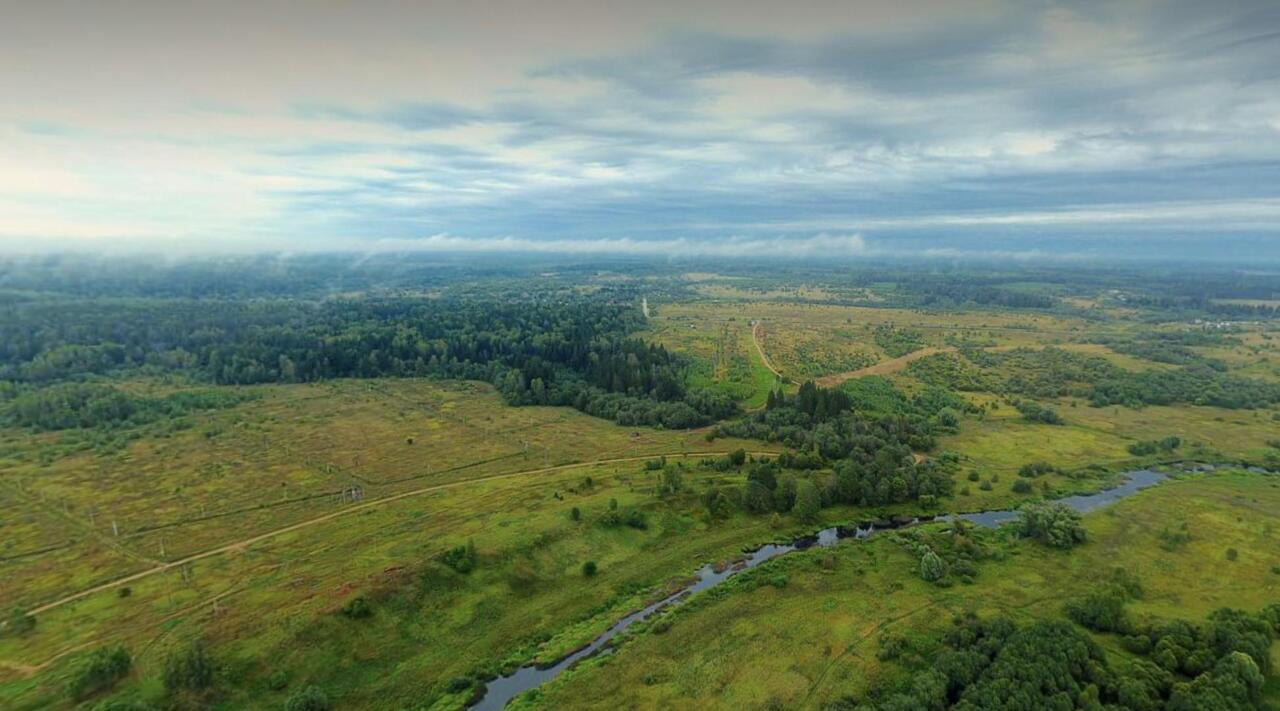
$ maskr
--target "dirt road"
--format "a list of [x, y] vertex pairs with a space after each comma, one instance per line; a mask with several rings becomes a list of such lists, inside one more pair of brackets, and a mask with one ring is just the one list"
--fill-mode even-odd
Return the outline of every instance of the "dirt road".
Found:
[[[490, 475], [424, 487], [368, 501], [194, 554], [109, 581], [30, 609], [29, 614], [38, 615], [100, 592], [116, 588], [189, 563], [227, 553], [238, 552], [252, 545], [341, 517], [393, 502], [433, 492], [455, 488], [477, 483], [566, 470], [581, 467], [643, 461], [661, 456], [672, 457], [690, 457], [723, 456], [728, 452], [698, 452], [685, 454], [668, 452], [575, 463]], [[751, 455], [777, 455], [777, 451], [757, 451]]]
[[852, 371], [825, 376], [816, 380], [817, 384], [824, 387], [832, 387], [848, 380], [871, 375], [885, 375], [900, 371], [913, 361], [935, 354], [953, 352], [957, 349], [950, 347], [935, 347], [929, 346], [900, 357], [883, 361], [867, 367]]
[[752, 323], [752, 337], [753, 343], [765, 367], [773, 373], [776, 377], [781, 378], [781, 373], [772, 365], [764, 351], [760, 342], [759, 333], [762, 323], [757, 321]]

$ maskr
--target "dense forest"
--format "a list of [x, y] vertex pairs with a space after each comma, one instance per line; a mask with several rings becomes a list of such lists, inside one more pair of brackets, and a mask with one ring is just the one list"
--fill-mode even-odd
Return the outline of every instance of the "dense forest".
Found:
[[[41, 301], [20, 305], [0, 326], [0, 378], [16, 384], [5, 390], [19, 397], [18, 422], [44, 427], [89, 422], [97, 412], [109, 421], [127, 418], [124, 397], [56, 389], [28, 392], [50, 383], [115, 372], [180, 373], [213, 384], [305, 382], [344, 377], [430, 377], [475, 379], [492, 382], [512, 404], [566, 405], [623, 423], [686, 427], [700, 425], [733, 413], [736, 407], [723, 395], [685, 390], [681, 360], [663, 348], [628, 336], [642, 318], [633, 304], [597, 298], [531, 299], [504, 302], [491, 299], [385, 297], [364, 299], [195, 301], [191, 300]], [[50, 416], [47, 411], [71, 408], [74, 412]]]
[[[1270, 662], [1269, 648], [1280, 626], [1280, 605], [1273, 605], [1256, 615], [1229, 609], [1217, 610], [1203, 623], [1181, 620], [1145, 624], [1123, 637], [1124, 646], [1139, 656], [1125, 663], [1112, 663], [1100, 645], [1079, 629], [1063, 621], [1040, 621], [1024, 627], [1006, 617], [980, 618], [971, 614], [955, 618], [953, 628], [945, 634], [940, 650], [926, 661], [908, 652], [908, 642], [899, 636], [882, 639], [882, 658], [923, 666], [897, 687], [873, 688], [865, 700], [843, 699], [831, 705], [830, 710], [903, 711], [910, 709], [953, 709], [1112, 708], [1181, 711], [1222, 711], [1257, 708]], [[1129, 630], [1102, 629], [1071, 609], [1080, 609], [1080, 602], [1068, 606], [1068, 616], [1097, 631], [1125, 633]], [[1130, 594], [1142, 594], [1140, 585], [1130, 589]]]

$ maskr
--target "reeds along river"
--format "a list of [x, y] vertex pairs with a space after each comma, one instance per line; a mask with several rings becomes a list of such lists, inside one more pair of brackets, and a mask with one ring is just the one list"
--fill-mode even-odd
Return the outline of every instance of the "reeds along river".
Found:
[[[817, 547], [828, 547], [847, 539], [863, 539], [883, 530], [889, 530], [921, 522], [917, 517], [888, 520], [827, 528], [785, 544], [767, 544], [748, 553], [742, 560], [731, 566], [723, 567], [705, 564], [697, 571], [693, 582], [669, 596], [625, 616], [585, 646], [546, 668], [533, 665], [522, 667], [510, 674], [493, 679], [486, 684], [483, 697], [470, 707], [473, 711], [498, 711], [517, 695], [551, 680], [580, 660], [598, 653], [608, 653], [610, 641], [635, 623], [645, 619], [665, 608], [679, 603], [696, 593], [716, 586], [743, 570], [756, 567], [767, 561], [793, 551]], [[1071, 496], [1057, 501], [1081, 513], [1093, 511], [1159, 483], [1167, 478], [1167, 474], [1150, 470], [1139, 470], [1126, 473], [1125, 481], [1118, 486], [1091, 494]], [[1017, 518], [1017, 510], [994, 510], [923, 519], [948, 521], [962, 519], [982, 527], [994, 527]]]

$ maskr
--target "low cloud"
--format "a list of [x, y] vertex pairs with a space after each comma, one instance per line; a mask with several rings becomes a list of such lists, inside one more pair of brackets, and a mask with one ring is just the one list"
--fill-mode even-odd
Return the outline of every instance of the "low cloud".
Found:
[[735, 257], [739, 258], [772, 257], [812, 258], [817, 257], [846, 258], [865, 254], [866, 246], [862, 237], [856, 234], [832, 235], [824, 233], [805, 238], [750, 238], [732, 237], [712, 240], [689, 238], [643, 240], [628, 238], [568, 239], [534, 239], [515, 237], [465, 237], [447, 234], [440, 234], [414, 239], [381, 239], [372, 244], [371, 251], [390, 252], [414, 251], [500, 253], [608, 254], [668, 257]]

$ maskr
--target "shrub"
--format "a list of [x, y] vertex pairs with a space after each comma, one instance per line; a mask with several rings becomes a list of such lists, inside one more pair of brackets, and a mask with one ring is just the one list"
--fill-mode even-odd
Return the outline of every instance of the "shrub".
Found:
[[214, 662], [208, 654], [202, 641], [196, 640], [182, 652], [171, 654], [166, 661], [163, 680], [166, 688], [170, 693], [181, 690], [201, 691], [212, 686], [215, 672]]
[[318, 686], [310, 685], [290, 696], [285, 705], [285, 711], [328, 711], [332, 708], [332, 704], [324, 690]]
[[1028, 478], [1035, 478], [1052, 472], [1056, 469], [1051, 465], [1045, 462], [1035, 462], [1023, 465], [1018, 472], [1018, 476]]
[[356, 596], [347, 602], [339, 611], [340, 614], [350, 619], [363, 619], [372, 616], [373, 610], [371, 606], [363, 596]]
[[597, 564], [593, 561], [587, 561], [583, 563], [581, 570], [584, 577], [593, 577], [597, 574], [598, 570]]
[[1167, 551], [1174, 551], [1187, 543], [1192, 539], [1185, 522], [1175, 531], [1170, 531], [1166, 528], [1162, 530], [1159, 536], [1161, 540], [1161, 547]]
[[6, 627], [9, 633], [18, 636], [25, 636], [34, 630], [36, 626], [36, 618], [28, 613], [22, 608], [14, 608], [11, 612], [8, 618]]
[[976, 470], [972, 470], [967, 474], [967, 479], [972, 482], [976, 482], [980, 480], [980, 473]]
[[990, 481], [984, 481], [979, 485], [979, 489], [983, 491], [992, 491], [994, 487]]
[[1080, 600], [1068, 602], [1064, 607], [1065, 615], [1082, 626], [1095, 631], [1104, 632], [1127, 632], [1130, 627], [1123, 601], [1118, 595], [1107, 593], [1093, 593]]
[[1014, 405], [1024, 419], [1028, 421], [1054, 425], [1062, 424], [1063, 421], [1057, 412], [1050, 407], [1042, 406], [1037, 403], [1029, 401], [1019, 401]]
[[880, 649], [877, 654], [877, 658], [883, 661], [893, 660], [899, 658], [908, 648], [908, 644], [906, 638], [900, 635], [885, 635], [880, 640]]
[[1030, 494], [1033, 490], [1033, 486], [1027, 479], [1019, 479], [1013, 482], [1011, 489], [1014, 493], [1025, 494]]
[[131, 588], [127, 586], [120, 587], [117, 594], [119, 598], [127, 598], [131, 596], [132, 592]]
[[1025, 505], [1020, 511], [1018, 522], [1018, 531], [1025, 536], [1055, 548], [1069, 548], [1086, 541], [1086, 533], [1083, 527], [1079, 513], [1060, 503], [1040, 503]]
[[946, 565], [938, 555], [930, 549], [926, 549], [920, 558], [919, 567], [919, 574], [922, 579], [929, 582], [936, 582], [942, 579], [946, 573]]
[[129, 652], [121, 646], [95, 649], [75, 671], [68, 687], [69, 696], [74, 699], [80, 699], [109, 688], [129, 673], [132, 661]]
[[570, 511], [570, 519], [575, 522], [580, 521], [581, 517], [581, 512], [579, 508], [575, 506]]
[[268, 688], [275, 691], [282, 690], [288, 686], [288, 675], [283, 669], [277, 669], [268, 676], [267, 683]]
[[1227, 561], [1236, 561], [1238, 557], [1238, 551], [1234, 548], [1228, 548], [1225, 554]]
[[454, 547], [443, 554], [442, 559], [443, 563], [457, 572], [464, 574], [471, 572], [475, 567], [477, 556], [473, 541], [469, 540], [467, 544]]
[[448, 693], [460, 693], [468, 690], [473, 687], [475, 682], [471, 677], [465, 676], [459, 676], [451, 679], [447, 686]]

